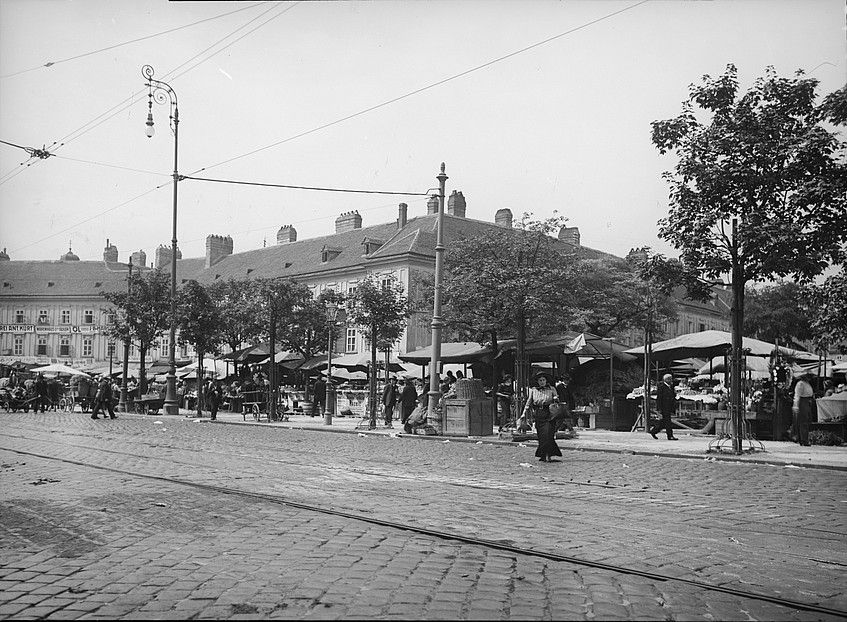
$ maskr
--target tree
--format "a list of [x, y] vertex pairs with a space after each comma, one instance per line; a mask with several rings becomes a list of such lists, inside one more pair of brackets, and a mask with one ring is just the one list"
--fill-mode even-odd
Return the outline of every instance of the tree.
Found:
[[223, 340], [220, 315], [207, 290], [195, 280], [189, 280], [180, 291], [177, 306], [179, 321], [179, 343], [192, 345], [197, 356], [198, 366], [196, 370], [197, 384], [197, 416], [202, 417], [202, 404], [203, 360], [206, 354], [217, 354], [219, 347]]
[[275, 360], [277, 335], [280, 328], [293, 323], [295, 310], [305, 305], [310, 299], [310, 293], [308, 287], [291, 279], [277, 278], [279, 279], [262, 279], [254, 281], [261, 300], [260, 310], [262, 319], [264, 323], [260, 334], [264, 337], [269, 339], [269, 351], [270, 355], [269, 372], [270, 391], [268, 412], [270, 420], [276, 420], [276, 408], [278, 385]]
[[[557, 216], [543, 220], [532, 220], [532, 215], [525, 213], [512, 229], [493, 229], [473, 237], [461, 239], [447, 255], [443, 294], [446, 311], [444, 315], [449, 325], [476, 339], [480, 344], [491, 344], [496, 351], [499, 336], [512, 335], [517, 337], [516, 376], [520, 396], [526, 391], [525, 346], [528, 335], [549, 333], [582, 317], [572, 300], [576, 254], [550, 234], [564, 225], [565, 218]], [[495, 383], [499, 379], [495, 368]]]
[[343, 296], [333, 290], [325, 290], [315, 300], [308, 296], [299, 304], [292, 309], [290, 324], [279, 325], [277, 335], [279, 340], [286, 349], [300, 353], [306, 361], [318, 353], [324, 351], [327, 346], [329, 337], [326, 313], [326, 306], [327, 302], [338, 305], [344, 300]]
[[745, 334], [753, 336], [758, 339], [800, 349], [804, 347], [800, 342], [810, 340], [812, 336], [809, 310], [803, 298], [803, 287], [797, 283], [781, 280], [777, 283], [758, 288], [748, 287], [745, 293], [745, 307], [744, 328]]
[[262, 317], [260, 310], [262, 303], [259, 290], [253, 281], [228, 279], [223, 281], [217, 281], [206, 288], [209, 295], [218, 311], [220, 322], [220, 330], [223, 342], [227, 344], [231, 351], [236, 351], [245, 343], [253, 343], [258, 341], [262, 331]]
[[139, 393], [146, 393], [146, 376], [145, 365], [146, 355], [150, 347], [170, 326], [170, 274], [160, 270], [151, 270], [143, 273], [134, 273], [130, 279], [129, 292], [108, 292], [100, 294], [117, 309], [117, 320], [109, 333], [114, 339], [124, 339], [127, 335], [138, 344], [140, 360], [139, 381]]
[[[844, 264], [847, 235], [847, 169], [844, 144], [826, 124], [844, 125], [845, 89], [816, 104], [817, 81], [799, 72], [792, 78], [780, 78], [770, 66], [748, 91], [740, 95], [736, 67], [730, 64], [721, 77], [704, 76], [701, 85], [693, 85], [678, 118], [652, 122], [652, 141], [662, 154], [674, 151], [679, 158], [674, 172], [663, 175], [670, 185], [670, 207], [668, 216], [660, 221], [660, 235], [681, 250], [681, 261], [690, 272], [714, 280], [729, 274], [733, 293], [732, 316], [732, 360], [730, 396], [736, 418], [734, 429], [740, 432], [741, 392], [741, 342], [743, 330], [745, 284], [791, 275], [803, 281], [819, 274], [830, 264]], [[741, 451], [741, 437], [734, 435], [734, 451]]]
[[369, 276], [359, 282], [355, 292], [347, 298], [346, 304], [348, 320], [360, 327], [371, 348], [371, 360], [369, 386], [370, 420], [370, 429], [376, 428], [377, 351], [390, 349], [401, 337], [409, 314], [408, 300], [403, 294], [403, 289], [393, 276], [381, 279], [378, 284], [374, 276]]
[[811, 315], [811, 329], [815, 343], [819, 348], [824, 349], [835, 347], [843, 353], [847, 348], [847, 271], [843, 267], [840, 272], [830, 276], [820, 285], [810, 284], [804, 289], [803, 296]]

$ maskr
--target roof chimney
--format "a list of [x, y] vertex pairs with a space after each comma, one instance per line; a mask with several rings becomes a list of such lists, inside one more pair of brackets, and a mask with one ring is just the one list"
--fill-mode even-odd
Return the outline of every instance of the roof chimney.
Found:
[[232, 254], [233, 250], [233, 241], [230, 236], [208, 235], [206, 238], [206, 246], [205, 267], [207, 269], [216, 264], [225, 257]]
[[466, 209], [466, 201], [461, 191], [454, 190], [448, 198], [448, 214], [457, 217], [464, 218]]
[[343, 213], [335, 220], [336, 229], [336, 233], [341, 233], [362, 228], [362, 218], [357, 211], [350, 211], [352, 212]]
[[432, 195], [427, 202], [427, 215], [438, 214], [439, 208], [439, 195]]
[[[156, 249], [155, 254], [154, 267], [157, 269], [165, 268], [171, 265], [172, 251], [172, 247], [170, 246], [161, 245]], [[178, 260], [182, 259], [182, 253], [177, 245], [176, 254], [177, 261]]]
[[406, 226], [408, 219], [408, 207], [406, 203], [400, 203], [398, 211], [398, 218], [397, 222], [398, 226], [398, 230], [402, 229]]
[[564, 242], [572, 245], [576, 247], [580, 247], [580, 233], [578, 227], [562, 227], [558, 234], [558, 239]]
[[508, 228], [512, 228], [513, 224], [513, 216], [511, 210], [508, 208], [501, 208], [496, 212], [495, 217], [495, 224], [500, 227]]
[[146, 253], [142, 250], [131, 253], [131, 260], [133, 265], [141, 267], [146, 267]]
[[110, 244], [110, 240], [106, 239], [106, 244], [103, 255], [103, 260], [106, 262], [118, 262], [118, 251], [115, 246]]
[[289, 225], [285, 225], [278, 230], [277, 237], [277, 244], [283, 244], [295, 242], [297, 241], [297, 231], [293, 226]]

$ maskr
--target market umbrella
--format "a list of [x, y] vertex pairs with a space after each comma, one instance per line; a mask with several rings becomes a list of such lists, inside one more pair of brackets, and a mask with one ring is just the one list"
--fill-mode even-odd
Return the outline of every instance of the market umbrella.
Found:
[[[749, 356], [744, 358], [745, 364], [744, 370], [751, 378], [758, 379], [762, 379], [770, 377], [770, 372], [768, 359], [761, 357]], [[704, 364], [698, 371], [699, 374], [709, 374], [711, 369], [712, 374], [723, 373], [725, 370], [725, 357], [719, 356]]]
[[[333, 358], [333, 367], [342, 367], [352, 371], [362, 371], [367, 372], [371, 361], [371, 357], [369, 353], [361, 353], [359, 354], [351, 354]], [[391, 355], [389, 362], [389, 371], [394, 372], [404, 372], [406, 371], [397, 355]], [[384, 352], [379, 352], [377, 358], [377, 366], [384, 369], [385, 363], [385, 356]]]
[[[440, 360], [444, 363], [469, 363], [477, 361], [490, 361], [492, 353], [491, 348], [474, 342], [446, 342], [441, 344], [441, 355]], [[401, 361], [423, 365], [430, 364], [432, 353], [432, 346], [426, 346], [398, 356]]]
[[[658, 342], [652, 344], [652, 359], [656, 361], [670, 361], [690, 357], [705, 357], [709, 358], [725, 354], [732, 345], [732, 334], [726, 331], [708, 330], [695, 333], [684, 334], [671, 339]], [[747, 351], [748, 356], [764, 357], [769, 356], [777, 346], [763, 341], [748, 337], [743, 337], [742, 348]], [[818, 361], [818, 355], [780, 346], [778, 351], [785, 356], [804, 361]], [[644, 346], [627, 350], [626, 353], [644, 356]]]
[[88, 377], [89, 374], [62, 364], [52, 364], [47, 366], [30, 369], [30, 371], [37, 373], [52, 374], [56, 374], [79, 375]]

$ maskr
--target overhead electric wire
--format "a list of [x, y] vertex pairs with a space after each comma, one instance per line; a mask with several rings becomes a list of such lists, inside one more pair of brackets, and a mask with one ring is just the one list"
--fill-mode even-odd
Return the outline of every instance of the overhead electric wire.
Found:
[[314, 133], [368, 113], [447, 83], [551, 42], [642, 5], [651, 0], [641, 0], [632, 5], [605, 15], [563, 32], [510, 53], [417, 89], [333, 121], [232, 158], [192, 171], [192, 175], [201, 172], [226, 164]]
[[56, 155], [57, 158], [74, 162], [82, 163], [105, 167], [119, 169], [134, 172], [163, 176], [170, 176], [173, 174], [154, 171], [139, 169], [117, 165], [106, 163], [75, 158], [60, 155]]
[[[50, 149], [54, 146], [58, 149], [63, 147], [135, 104], [144, 93], [143, 88], [90, 121], [51, 144]], [[168, 77], [176, 71], [187, 65], [235, 34], [280, 6], [281, 2], [278, 2], [271, 7], [242, 25], [167, 73], [162, 77]], [[300, 2], [296, 2], [278, 14], [271, 17], [237, 39], [229, 43], [209, 56], [190, 67], [178, 75], [174, 79], [185, 74], [245, 37], [291, 9]], [[32, 164], [20, 164], [21, 168], [16, 167], [0, 178], [0, 185], [10, 180], [28, 168]]]
[[[111, 108], [59, 140], [61, 147], [87, 133], [136, 103], [138, 98], [144, 95], [144, 89], [140, 89]], [[167, 78], [183, 67], [187, 65], [252, 23], [260, 19], [278, 7], [281, 3], [276, 4], [229, 33], [194, 56], [190, 58], [163, 75], [162, 78]], [[194, 69], [202, 63], [229, 47], [236, 42], [285, 12], [284, 11], [267, 20], [235, 41], [231, 42], [224, 47], [172, 78], [175, 79]], [[286, 11], [296, 6], [292, 4]]]
[[150, 189], [120, 204], [114, 206], [104, 211], [83, 220], [79, 221], [68, 227], [60, 231], [52, 233], [38, 240], [14, 249], [13, 252], [17, 252], [57, 236], [71, 231], [84, 224], [135, 201], [153, 192], [162, 186]]
[[429, 193], [409, 192], [379, 191], [370, 190], [348, 189], [320, 187], [254, 182], [185, 176], [180, 176], [180, 180], [186, 179], [190, 180], [251, 186], [270, 187], [307, 190], [332, 192], [368, 194], [387, 195], [416, 196], [429, 196]]
[[[186, 178], [206, 170], [240, 159], [330, 127], [433, 88], [480, 70], [561, 38], [600, 22], [635, 8], [651, 0], [641, 0], [632, 5], [605, 15], [553, 36], [469, 69], [368, 108], [312, 129], [240, 155], [191, 172]], [[155, 188], [79, 223], [82, 224], [131, 202], [164, 186], [164, 185]], [[21, 250], [55, 236], [73, 228], [72, 227], [63, 231], [53, 234], [15, 250]], [[293, 8], [297, 3], [286, 9], [283, 13]], [[262, 24], [269, 22], [273, 17]]]
[[204, 23], [218, 19], [265, 4], [265, 2], [261, 2], [256, 4], [238, 9], [222, 14], [204, 19], [188, 24], [142, 37], [109, 46], [56, 61], [49, 61], [42, 65], [0, 76], [0, 78], [7, 78], [15, 76], [40, 69], [51, 67], [61, 63], [67, 62], [124, 46], [168, 34]]

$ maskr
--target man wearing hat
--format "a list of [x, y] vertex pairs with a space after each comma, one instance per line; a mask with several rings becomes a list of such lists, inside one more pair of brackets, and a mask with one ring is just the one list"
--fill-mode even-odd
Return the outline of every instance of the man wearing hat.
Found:
[[664, 428], [666, 432], [668, 440], [673, 441], [679, 440], [673, 436], [673, 428], [672, 417], [675, 412], [676, 406], [676, 394], [673, 384], [673, 375], [668, 373], [663, 376], [663, 380], [658, 384], [656, 400], [658, 409], [662, 417], [661, 421], [649, 430], [654, 439], [658, 439], [657, 433]]
[[112, 401], [112, 392], [111, 385], [107, 377], [103, 376], [100, 379], [98, 388], [96, 394], [91, 419], [98, 419], [98, 414], [101, 408], [104, 410], [104, 419], [105, 417], [105, 412], [108, 411], [110, 418], [115, 419], [116, 417], [113, 410]]

